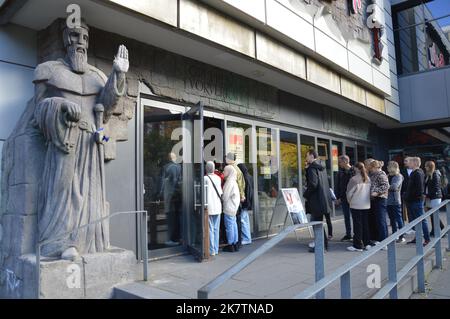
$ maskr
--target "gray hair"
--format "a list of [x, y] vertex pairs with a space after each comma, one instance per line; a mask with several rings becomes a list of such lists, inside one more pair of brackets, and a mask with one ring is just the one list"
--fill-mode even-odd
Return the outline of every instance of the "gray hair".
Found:
[[205, 168], [207, 173], [210, 174], [214, 173], [215, 167], [215, 166], [214, 162], [210, 161], [209, 160], [206, 164]]
[[342, 155], [338, 157], [338, 159], [346, 163], [349, 163], [350, 161], [350, 160], [349, 156], [345, 155]]

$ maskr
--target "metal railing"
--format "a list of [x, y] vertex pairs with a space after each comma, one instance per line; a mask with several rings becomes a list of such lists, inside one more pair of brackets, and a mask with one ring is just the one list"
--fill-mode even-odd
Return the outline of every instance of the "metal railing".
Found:
[[[441, 240], [450, 230], [450, 200], [446, 200], [437, 207], [432, 209], [421, 216], [415, 219], [377, 245], [371, 248], [325, 277], [317, 282], [313, 285], [294, 297], [296, 299], [306, 299], [315, 296], [319, 299], [325, 298], [324, 289], [336, 280], [340, 279], [341, 299], [349, 299], [352, 297], [351, 288], [351, 270], [362, 263], [366, 261], [385, 247], [388, 249], [388, 282], [371, 298], [376, 299], [381, 299], [389, 295], [391, 299], [397, 299], [398, 295], [397, 290], [399, 282], [415, 267], [417, 267], [418, 288], [418, 292], [425, 293], [425, 267], [424, 258], [435, 246], [436, 267], [442, 268], [442, 251]], [[415, 226], [416, 250], [416, 255], [399, 271], [397, 271], [396, 252], [396, 242], [397, 238], [412, 229]], [[422, 239], [423, 234], [421, 222], [425, 220], [432, 215], [433, 221], [435, 238], [424, 247]], [[442, 231], [440, 228], [440, 221], [439, 216], [440, 208], [446, 205], [447, 225]], [[450, 245], [450, 234], [449, 234], [447, 251], [449, 251]]]
[[141, 227], [139, 227], [140, 237], [142, 264], [143, 262], [143, 280], [148, 282], [148, 249], [147, 245], [148, 241], [148, 233], [147, 228], [148, 212], [145, 210], [138, 211], [131, 211], [117, 212], [92, 222], [79, 227], [69, 232], [62, 234], [57, 237], [47, 240], [41, 241], [36, 243], [36, 268], [37, 290], [37, 294], [36, 298], [39, 299], [40, 297], [40, 275], [41, 253], [41, 246], [57, 241], [66, 237], [77, 231], [88, 227], [112, 218], [119, 215], [134, 214], [141, 214], [142, 217], [141, 222]]
[[238, 273], [262, 255], [268, 251], [280, 242], [290, 233], [300, 228], [307, 228], [312, 226], [314, 230], [314, 239], [315, 247], [314, 251], [315, 255], [315, 274], [316, 282], [320, 280], [324, 277], [324, 237], [323, 222], [312, 222], [308, 223], [291, 225], [273, 237], [261, 246], [244, 258], [221, 274], [197, 291], [198, 299], [208, 299], [212, 292], [223, 284], [229, 279]]

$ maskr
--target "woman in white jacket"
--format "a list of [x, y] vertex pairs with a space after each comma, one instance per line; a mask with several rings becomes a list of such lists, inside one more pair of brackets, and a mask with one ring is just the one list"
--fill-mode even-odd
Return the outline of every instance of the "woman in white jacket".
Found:
[[210, 255], [214, 256], [218, 254], [219, 246], [220, 218], [222, 211], [222, 205], [221, 200], [223, 192], [222, 190], [220, 177], [214, 174], [215, 166], [212, 161], [208, 161], [205, 166], [206, 172], [206, 176], [204, 176], [205, 191], [206, 197], [207, 206], [209, 218], [209, 244]]
[[353, 241], [353, 245], [348, 247], [347, 250], [352, 251], [362, 251], [370, 248], [369, 229], [369, 224], [368, 217], [370, 210], [370, 192], [371, 184], [367, 172], [363, 163], [359, 162], [354, 167], [355, 175], [350, 180], [347, 186], [347, 190], [346, 194], [352, 216], [354, 232]]
[[237, 181], [237, 173], [235, 169], [232, 165], [227, 165], [224, 170], [224, 175], [225, 183], [223, 189], [223, 204], [224, 220], [228, 245], [224, 247], [223, 251], [233, 252], [238, 250], [237, 243], [238, 245], [238, 229], [236, 219], [236, 215], [239, 208], [240, 200], [240, 195], [238, 186]]

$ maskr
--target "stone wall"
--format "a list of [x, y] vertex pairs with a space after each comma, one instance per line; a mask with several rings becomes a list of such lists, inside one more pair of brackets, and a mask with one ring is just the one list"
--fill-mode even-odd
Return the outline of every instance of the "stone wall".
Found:
[[[176, 101], [194, 104], [202, 100], [207, 107], [214, 109], [303, 127], [325, 132], [330, 132], [354, 138], [366, 140], [370, 138], [370, 131], [374, 129], [374, 125], [369, 122], [338, 110], [303, 99], [281, 91], [276, 88], [212, 66], [127, 38], [91, 27], [90, 34], [89, 62], [107, 74], [111, 71], [111, 61], [119, 45], [124, 44], [128, 47], [130, 54], [130, 71], [128, 75], [128, 96], [138, 96], [138, 80], [149, 86], [156, 95], [169, 98]], [[59, 22], [55, 21], [52, 25], [38, 34], [38, 53], [39, 63], [64, 56], [64, 52]], [[294, 117], [285, 115], [293, 113]]]

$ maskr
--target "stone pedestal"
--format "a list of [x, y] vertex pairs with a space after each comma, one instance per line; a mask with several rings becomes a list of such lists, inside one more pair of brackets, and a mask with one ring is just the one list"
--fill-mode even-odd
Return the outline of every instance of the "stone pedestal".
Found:
[[[137, 260], [133, 252], [117, 248], [113, 248], [107, 252], [101, 253], [82, 255], [77, 261], [57, 260], [42, 257], [40, 267], [40, 298], [51, 299], [105, 299], [112, 298], [114, 286], [138, 280], [138, 276], [141, 272], [140, 267], [143, 267]], [[7, 294], [6, 298], [37, 298], [36, 255], [29, 254], [21, 256], [18, 260], [22, 273], [22, 279], [12, 274], [9, 276], [6, 289]]]

